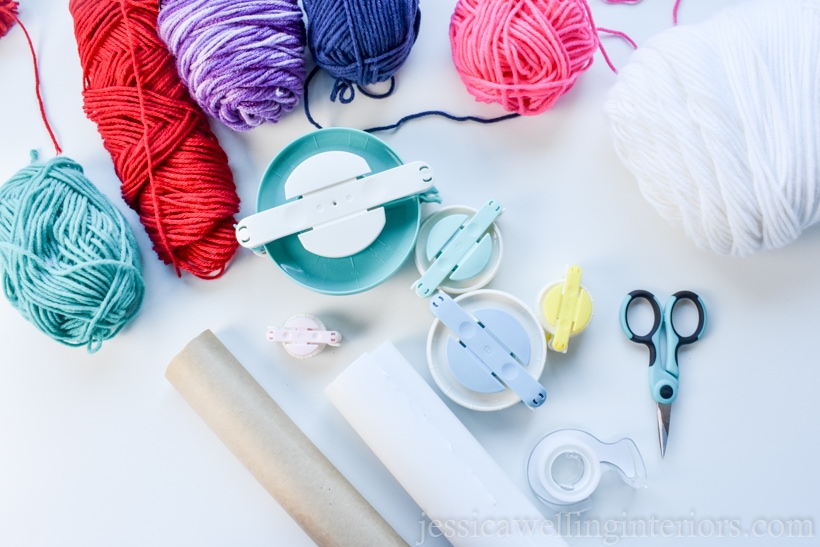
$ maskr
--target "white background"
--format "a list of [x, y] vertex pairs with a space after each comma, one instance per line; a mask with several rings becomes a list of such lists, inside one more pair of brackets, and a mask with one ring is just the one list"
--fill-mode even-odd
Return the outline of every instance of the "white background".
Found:
[[[529, 451], [542, 436], [561, 428], [581, 428], [607, 441], [633, 437], [645, 459], [649, 484], [646, 490], [611, 488], [584, 520], [692, 520], [706, 537], [668, 539], [674, 546], [727, 544], [717, 536], [719, 521], [736, 521], [748, 533], [756, 520], [809, 519], [820, 527], [816, 444], [820, 370], [816, 356], [820, 231], [811, 228], [789, 247], [740, 259], [700, 251], [647, 204], [615, 155], [602, 105], [615, 78], [599, 54], [575, 87], [545, 114], [487, 126], [434, 119], [418, 120], [381, 137], [404, 161], [423, 160], [433, 165], [444, 204], [477, 207], [492, 197], [506, 207], [498, 222], [505, 246], [502, 266], [489, 288], [504, 290], [533, 305], [541, 287], [562, 277], [568, 264], [579, 264], [595, 304], [592, 323], [563, 356], [551, 353], [542, 381], [548, 392], [547, 404], [533, 413], [521, 405], [495, 413], [477, 413], [446, 402], [521, 489], [531, 497], [524, 473]], [[203, 281], [186, 274], [179, 278], [156, 258], [137, 216], [122, 201], [112, 163], [93, 124], [82, 113], [81, 72], [66, 2], [30, 0], [20, 10], [39, 54], [43, 93], [50, 119], [64, 150], [126, 216], [140, 244], [147, 287], [144, 305], [135, 320], [96, 354], [58, 344], [39, 332], [3, 299], [0, 303], [0, 545], [52, 546], [163, 545], [312, 545], [311, 541], [209, 429], [163, 377], [168, 361], [199, 333], [211, 328], [313, 441], [411, 545], [419, 541], [421, 512], [330, 404], [321, 391], [349, 362], [391, 339], [432, 386], [424, 353], [431, 318], [426, 303], [408, 288], [418, 275], [411, 260], [389, 281], [365, 293], [344, 297], [324, 296], [296, 285], [269, 260], [241, 249], [222, 279]], [[329, 77], [318, 79], [311, 95], [314, 115], [325, 126], [371, 127], [426, 108], [493, 117], [504, 113], [497, 105], [478, 104], [466, 91], [452, 67], [447, 31], [454, 0], [423, 0], [421, 32], [392, 97], [378, 102], [359, 96], [350, 106], [328, 103]], [[662, 461], [657, 447], [655, 409], [646, 385], [646, 350], [624, 339], [616, 317], [622, 297], [636, 287], [651, 290], [662, 299], [680, 288], [697, 291], [707, 304], [710, 325], [702, 341], [681, 353], [681, 392], [673, 410], [668, 452]], [[26, 165], [31, 147], [47, 158], [53, 153], [37, 112], [29, 54], [19, 27], [0, 41], [0, 181]], [[287, 143], [312, 130], [300, 109], [279, 122], [240, 134], [211, 123], [228, 155], [242, 203], [240, 217], [253, 213], [258, 182], [269, 161]], [[265, 328], [304, 312], [316, 314], [345, 337], [343, 346], [299, 362], [264, 339]], [[597, 25], [625, 31], [639, 43], [671, 25], [672, 0], [652, 0], [632, 6], [590, 1]], [[680, 11], [681, 23], [695, 23], [734, 1], [686, 0]], [[631, 49], [619, 39], [603, 38], [616, 66], [625, 66]], [[747, 537], [728, 543], [748, 545], [805, 545], [817, 541]], [[601, 545], [604, 538], [569, 537], [570, 545]], [[658, 539], [621, 538], [620, 545], [653, 545]]]

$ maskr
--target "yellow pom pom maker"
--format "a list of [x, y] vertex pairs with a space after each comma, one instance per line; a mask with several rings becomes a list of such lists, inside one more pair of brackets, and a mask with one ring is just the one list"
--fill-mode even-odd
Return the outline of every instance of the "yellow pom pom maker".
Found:
[[543, 289], [538, 298], [538, 316], [546, 332], [550, 349], [563, 353], [567, 351], [569, 338], [583, 331], [590, 322], [592, 315], [592, 301], [588, 292], [581, 284], [582, 269], [576, 265], [571, 265], [568, 269], [564, 280], [553, 283]]

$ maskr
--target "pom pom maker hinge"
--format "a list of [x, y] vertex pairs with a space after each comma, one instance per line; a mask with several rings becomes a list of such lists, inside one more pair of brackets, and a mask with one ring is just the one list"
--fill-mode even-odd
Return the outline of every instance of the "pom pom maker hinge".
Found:
[[501, 254], [501, 241], [494, 222], [503, 211], [498, 201], [490, 200], [477, 211], [464, 207], [450, 207], [442, 209], [427, 219], [421, 229], [416, 249], [416, 261], [421, 277], [413, 285], [418, 296], [429, 297], [439, 288], [448, 292], [459, 293], [480, 288], [490, 281], [499, 266]]
[[542, 385], [524, 368], [530, 361], [530, 345], [527, 333], [518, 321], [505, 311], [493, 307], [475, 310], [475, 318], [445, 293], [439, 292], [430, 300], [430, 310], [456, 337], [448, 337], [446, 354], [448, 363], [454, 376], [467, 388], [479, 393], [494, 393], [502, 391], [509, 387], [527, 407], [534, 409], [544, 404], [547, 394]]
[[283, 327], [269, 327], [267, 331], [267, 340], [274, 342], [281, 342], [284, 348], [290, 355], [301, 359], [311, 357], [321, 352], [327, 345], [336, 346], [340, 344], [342, 337], [338, 331], [328, 331], [323, 323], [313, 315], [301, 314], [290, 318]]
[[343, 151], [328, 151], [313, 155], [298, 165], [284, 183], [285, 197], [291, 201], [252, 215], [238, 222], [235, 228], [237, 240], [244, 248], [257, 249], [270, 242], [295, 233], [306, 250], [319, 256], [337, 258], [353, 255], [367, 248], [379, 235], [385, 225], [385, 212], [383, 206], [393, 201], [427, 192], [433, 186], [433, 171], [426, 162], [417, 161], [365, 176], [372, 171], [366, 160], [358, 155]]

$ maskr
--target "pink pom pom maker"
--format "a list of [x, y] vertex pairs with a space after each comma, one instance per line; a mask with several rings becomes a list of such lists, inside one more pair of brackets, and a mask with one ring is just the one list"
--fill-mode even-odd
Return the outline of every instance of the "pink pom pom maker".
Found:
[[296, 358], [303, 359], [314, 356], [324, 350], [327, 345], [337, 346], [341, 343], [342, 337], [338, 331], [328, 331], [320, 319], [310, 314], [300, 314], [290, 318], [283, 327], [269, 327], [267, 333], [267, 340], [274, 342], [280, 342], [287, 353]]

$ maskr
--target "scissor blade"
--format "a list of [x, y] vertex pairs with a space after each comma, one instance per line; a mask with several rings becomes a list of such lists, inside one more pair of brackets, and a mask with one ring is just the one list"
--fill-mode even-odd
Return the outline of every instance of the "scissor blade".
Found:
[[658, 428], [661, 455], [662, 459], [665, 455], [667, 445], [670, 422], [671, 408], [672, 404], [657, 403], [657, 410]]

